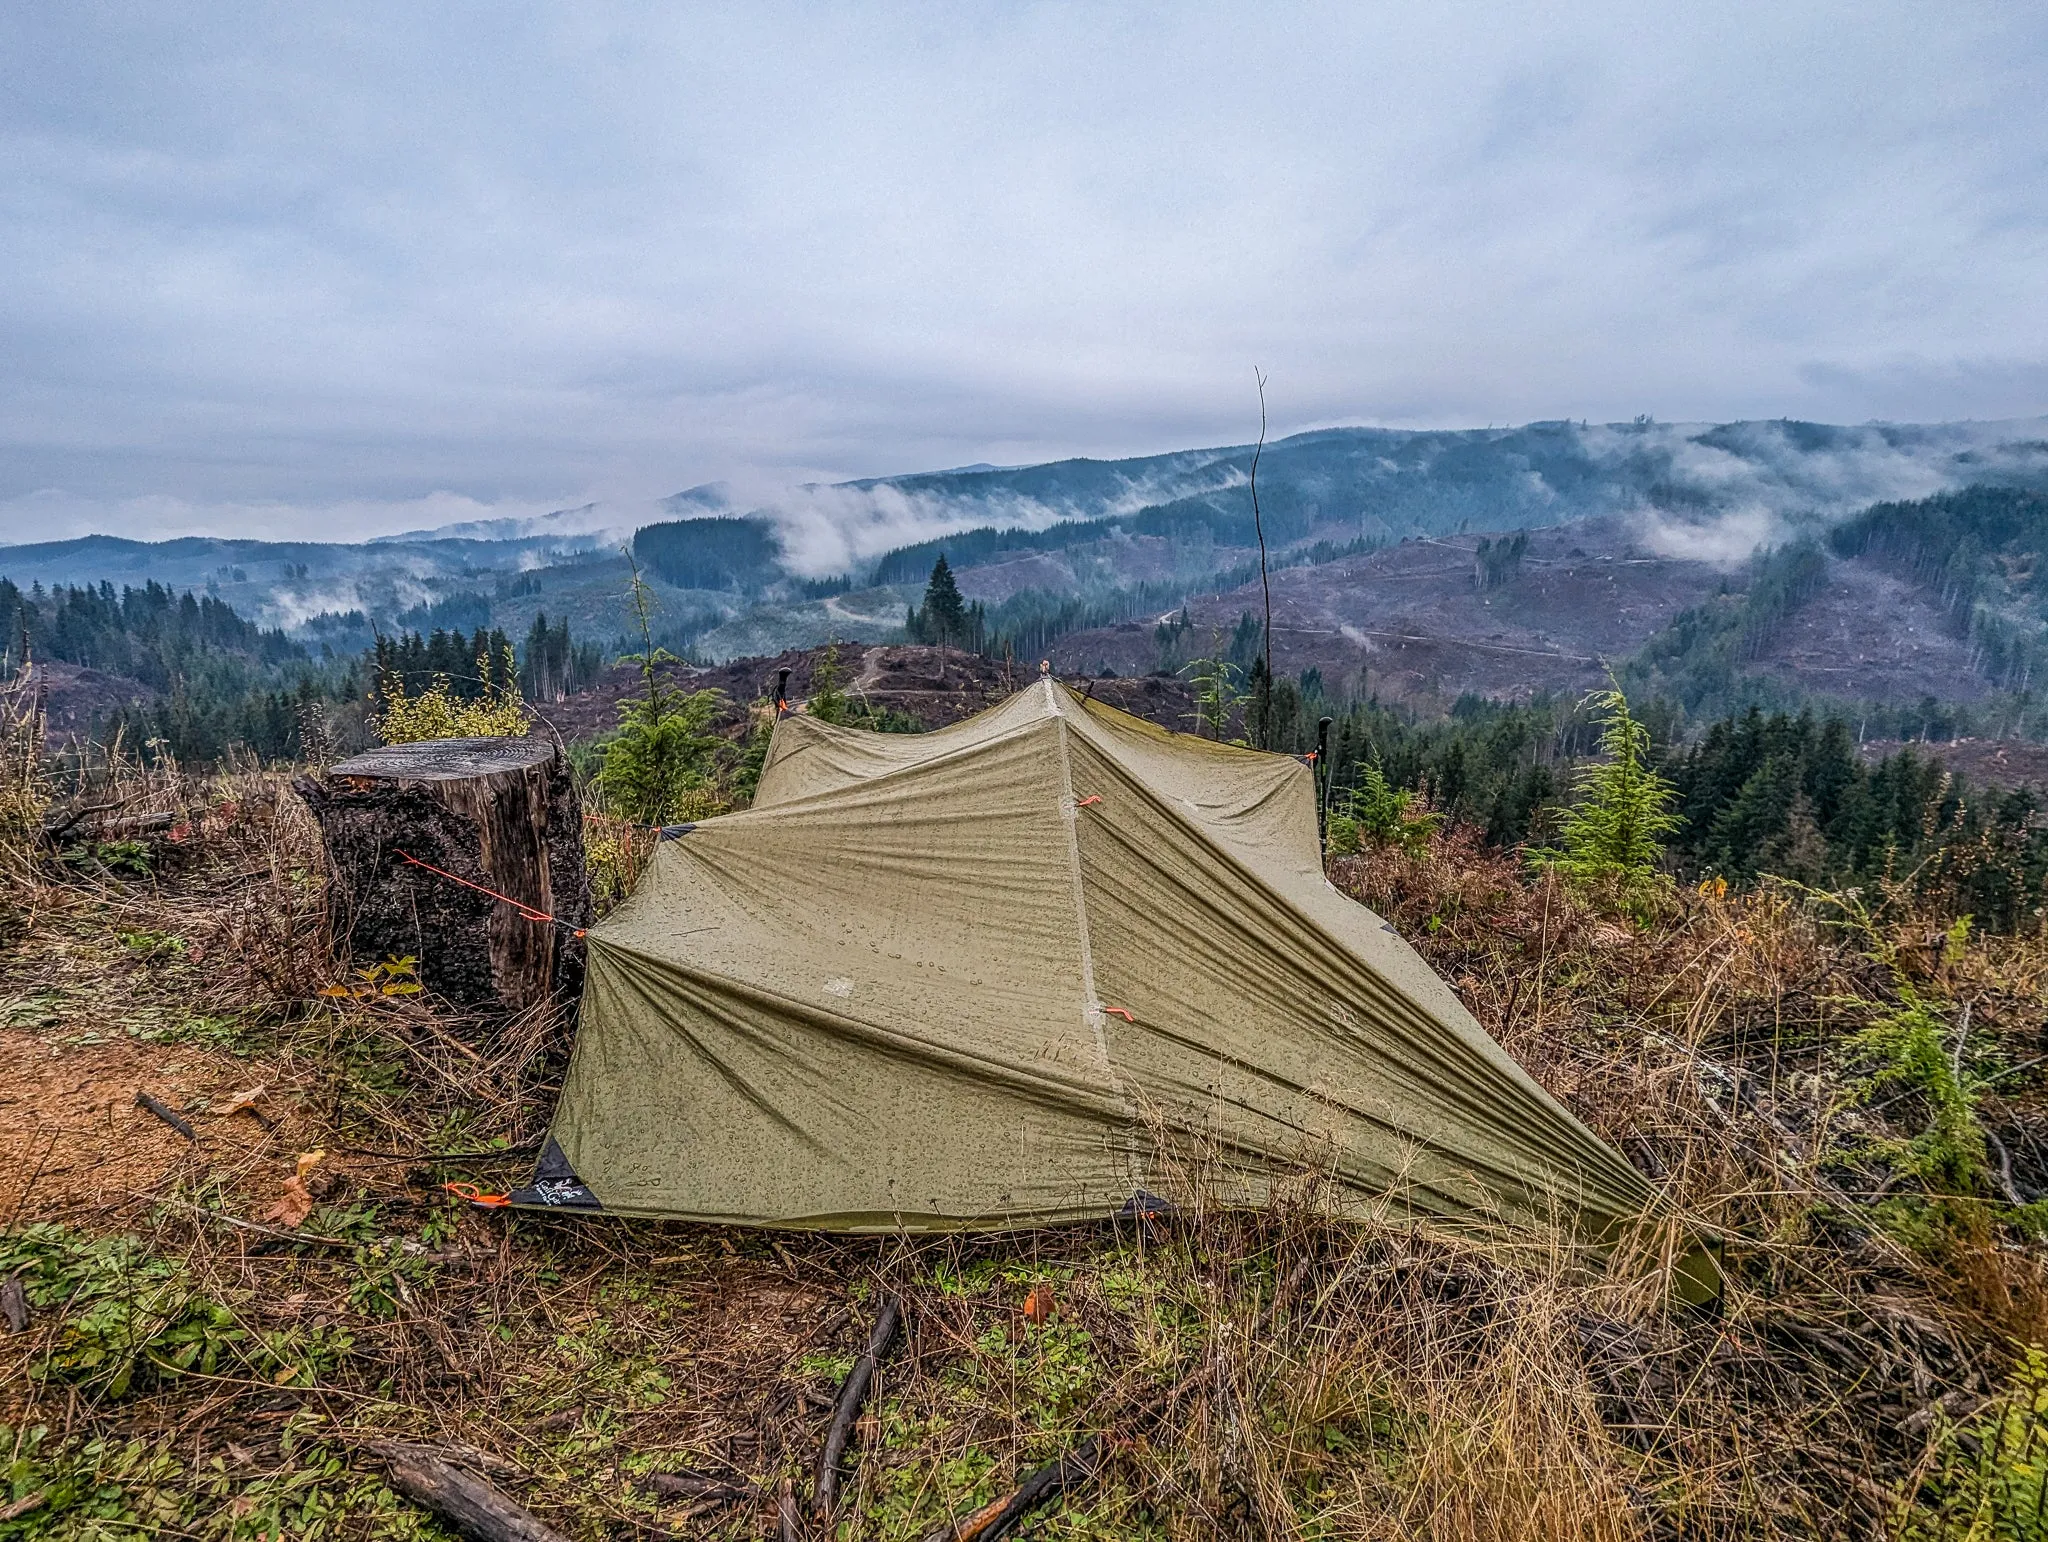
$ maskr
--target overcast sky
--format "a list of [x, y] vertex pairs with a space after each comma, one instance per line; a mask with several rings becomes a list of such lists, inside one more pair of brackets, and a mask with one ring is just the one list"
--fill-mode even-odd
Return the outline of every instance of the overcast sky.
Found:
[[646, 499], [718, 477], [753, 485], [1247, 440], [1257, 428], [1251, 367], [1265, 367], [1276, 431], [1345, 421], [1451, 427], [1555, 417], [1943, 419], [2040, 415], [2048, 397], [2048, 5], [2020, 4], [1433, 4], [645, 6], [115, 4], [0, 2], [0, 541], [109, 531], [343, 536], [587, 501]]

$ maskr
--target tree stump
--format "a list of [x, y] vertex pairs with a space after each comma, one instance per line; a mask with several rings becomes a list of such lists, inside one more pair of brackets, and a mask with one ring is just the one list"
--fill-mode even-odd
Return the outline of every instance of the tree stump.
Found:
[[542, 1001], [573, 996], [581, 987], [584, 949], [576, 931], [591, 922], [591, 900], [585, 871], [579, 802], [570, 769], [554, 744], [528, 737], [427, 740], [373, 750], [331, 766], [324, 780], [303, 776], [294, 785], [320, 824], [332, 871], [329, 903], [331, 931], [359, 967], [406, 956], [416, 958], [419, 982], [456, 1005], [515, 1013]]

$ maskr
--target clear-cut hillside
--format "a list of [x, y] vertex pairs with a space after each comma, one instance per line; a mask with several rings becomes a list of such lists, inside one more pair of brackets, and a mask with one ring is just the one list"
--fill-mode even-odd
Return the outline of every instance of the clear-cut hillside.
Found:
[[[1589, 690], [1687, 612], [1747, 583], [1745, 567], [1659, 554], [1640, 520], [1602, 518], [1531, 532], [1517, 571], [1493, 587], [1480, 587], [1476, 535], [1423, 539], [1314, 566], [1282, 568], [1271, 574], [1276, 670], [1288, 674], [1315, 667], [1327, 683], [1392, 699], [1444, 704], [1467, 692], [1518, 700], [1539, 692]], [[1987, 694], [1989, 685], [1927, 591], [1864, 561], [1824, 557], [1825, 575], [1815, 592], [1773, 629], [1746, 669], [1800, 692], [1849, 699], [1974, 701]], [[1053, 649], [1059, 667], [1079, 672], [1145, 673], [1171, 663], [1154, 620], [1070, 634]], [[1244, 616], [1262, 615], [1261, 585], [1255, 580], [1185, 606], [1193, 626], [1178, 646], [1178, 658], [1222, 649]]]

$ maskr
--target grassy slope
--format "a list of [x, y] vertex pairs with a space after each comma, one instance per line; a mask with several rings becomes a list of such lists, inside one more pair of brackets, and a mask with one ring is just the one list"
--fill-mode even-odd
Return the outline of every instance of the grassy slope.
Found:
[[[1870, 1143], [1919, 1133], [1928, 1110], [1914, 1094], [1859, 1108], [1849, 1096], [1868, 1066], [1849, 1041], [1896, 1000], [1895, 977], [1867, 955], [1886, 944], [1951, 1031], [1968, 1004], [1970, 1067], [2033, 1055], [2048, 955], [2040, 939], [1975, 941], [1943, 952], [1940, 917], [1898, 917], [1873, 940], [1828, 929], [1786, 895], [1679, 896], [1651, 929], [1620, 923], [1454, 832], [1420, 855], [1346, 859], [1334, 878], [1400, 924], [1530, 1070], [1702, 1218], [1737, 1235], [1728, 1310], [1715, 1322], [1673, 1316], [1650, 1272], [1597, 1273], [1542, 1242], [1488, 1249], [1320, 1215], [1312, 1173], [1270, 1211], [1219, 1215], [1202, 1208], [1199, 1153], [1180, 1176], [1191, 1217], [1147, 1236], [1081, 1227], [979, 1239], [850, 1239], [490, 1214], [454, 1204], [443, 1179], [507, 1187], [523, 1162], [428, 1159], [536, 1135], [560, 1064], [558, 1024], [477, 1036], [408, 995], [323, 996], [349, 979], [325, 960], [314, 831], [276, 776], [151, 788], [190, 817], [145, 879], [43, 865], [17, 837], [0, 851], [1, 1244], [27, 1286], [28, 1330], [0, 1341], [0, 1537], [267, 1534], [438, 1535], [384, 1485], [367, 1439], [395, 1434], [466, 1443], [494, 1457], [500, 1482], [569, 1535], [762, 1536], [776, 1482], [815, 1463], [831, 1397], [885, 1290], [906, 1298], [912, 1328], [861, 1431], [844, 1535], [906, 1538], [995, 1495], [1088, 1430], [1117, 1432], [1103, 1481], [1039, 1524], [1048, 1536], [1573, 1538], [1886, 1534], [1924, 1478], [1970, 1465], [1953, 1433], [2003, 1394], [2018, 1344], [2045, 1336], [2042, 1256], [1983, 1203], [1933, 1209]], [[2021, 1076], [1983, 1106], [2028, 1180], [2037, 1115]], [[663, 1496], [645, 1481], [656, 1470], [732, 1481], [737, 1497]], [[138, 1084], [187, 1110], [199, 1138], [190, 1144], [131, 1103]], [[303, 1222], [278, 1209], [300, 1153], [317, 1150]], [[1056, 1306], [1042, 1325], [1021, 1310], [1040, 1283]], [[1154, 1418], [1130, 1413], [1169, 1384], [1181, 1389]], [[1920, 1497], [1978, 1493], [1953, 1477]]]

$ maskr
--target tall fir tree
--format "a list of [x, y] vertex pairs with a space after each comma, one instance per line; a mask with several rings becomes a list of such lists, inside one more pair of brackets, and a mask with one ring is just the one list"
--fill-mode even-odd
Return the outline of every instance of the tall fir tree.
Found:
[[923, 627], [931, 640], [941, 645], [965, 641], [966, 606], [946, 559], [942, 552], [934, 564], [925, 593], [922, 614]]

